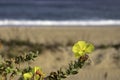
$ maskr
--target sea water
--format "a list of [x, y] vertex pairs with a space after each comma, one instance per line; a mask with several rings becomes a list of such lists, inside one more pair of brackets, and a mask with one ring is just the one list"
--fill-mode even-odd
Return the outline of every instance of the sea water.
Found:
[[13, 25], [17, 26], [18, 25], [26, 25], [24, 26], [30, 25], [34, 26], [35, 24], [36, 26], [43, 25], [41, 26], [45, 25], [49, 26], [54, 25], [75, 25], [84, 25], [82, 26], [91, 25], [120, 25], [120, 0], [0, 0], [0, 26]]

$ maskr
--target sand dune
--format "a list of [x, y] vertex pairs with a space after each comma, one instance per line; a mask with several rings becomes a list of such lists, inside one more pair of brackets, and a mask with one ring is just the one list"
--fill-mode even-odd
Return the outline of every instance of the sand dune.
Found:
[[20, 28], [14, 27], [15, 28], [11, 27], [13, 28], [7, 27], [1, 27], [0, 30], [0, 39], [3, 39], [8, 41], [12, 39], [19, 40], [29, 40], [30, 42], [37, 43], [47, 43], [45, 42], [52, 44], [56, 42], [65, 44], [65, 43], [69, 41], [74, 42], [80, 40], [85, 40], [90, 41], [97, 45], [102, 44], [115, 44], [120, 43], [120, 27], [108, 27], [110, 28], [106, 27], [58, 27], [60, 28], [56, 27], [30, 27], [32, 28], [26, 27], [27, 28], [23, 27]]
[[[86, 63], [86, 64], [79, 74], [75, 76], [71, 76], [67, 79], [65, 80], [120, 80], [119, 74], [120, 74], [120, 31], [120, 27], [58, 27], [60, 28], [56, 27], [29, 27], [31, 28], [25, 27], [18, 28], [16, 27], [10, 27], [12, 28], [6, 27], [1, 27], [0, 30], [0, 39], [8, 42], [12, 40], [24, 41], [28, 41], [32, 43], [42, 44], [47, 45], [52, 45], [59, 44], [57, 48], [56, 47], [55, 48], [53, 52], [50, 47], [50, 49], [45, 49], [39, 57], [35, 59], [35, 62], [30, 62], [30, 65], [34, 66], [32, 65], [40, 66], [42, 67], [44, 72], [49, 73], [52, 71], [55, 71], [61, 67], [66, 67], [70, 61], [75, 59], [73, 55], [71, 50], [73, 43], [79, 40], [84, 40], [92, 42], [97, 48], [95, 50], [90, 56], [92, 62], [89, 64]], [[117, 49], [115, 46], [112, 45], [117, 45]], [[100, 45], [103, 45], [103, 47], [100, 47]]]

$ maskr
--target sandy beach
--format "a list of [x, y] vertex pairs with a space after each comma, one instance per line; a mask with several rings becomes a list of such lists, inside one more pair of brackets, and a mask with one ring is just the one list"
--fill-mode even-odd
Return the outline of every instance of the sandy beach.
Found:
[[[28, 42], [32, 44], [40, 44], [41, 46], [45, 46], [42, 51], [40, 55], [36, 58], [34, 62], [32, 60], [30, 63], [31, 66], [37, 65], [35, 66], [41, 66], [46, 74], [48, 74], [52, 71], [55, 71], [61, 67], [66, 67], [70, 61], [75, 60], [75, 59], [71, 50], [74, 43], [80, 40], [84, 40], [90, 42], [94, 44], [96, 48], [92, 54], [90, 54], [91, 62], [89, 65], [86, 61], [86, 65], [78, 72], [80, 73], [74, 76], [71, 76], [64, 80], [120, 80], [120, 34], [120, 29], [119, 25], [118, 27], [110, 26], [112, 27], [103, 27], [105, 26], [100, 27], [90, 26], [86, 27], [0, 27], [0, 36], [1, 44], [3, 45], [1, 49], [0, 54], [5, 53], [13, 53], [16, 55], [20, 54], [23, 51], [30, 51], [33, 47], [26, 44], [23, 44], [21, 47], [20, 45], [16, 43], [15, 46], [11, 46], [13, 47], [9, 46], [15, 43], [13, 42], [16, 41]], [[12, 43], [9, 41], [13, 41]], [[21, 66], [24, 66], [24, 62], [23, 65]], [[12, 48], [12, 50], [9, 49]], [[37, 47], [36, 51], [38, 49]]]

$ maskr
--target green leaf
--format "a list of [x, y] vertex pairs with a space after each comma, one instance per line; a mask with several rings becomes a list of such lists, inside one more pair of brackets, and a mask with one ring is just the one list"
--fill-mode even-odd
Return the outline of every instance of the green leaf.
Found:
[[78, 71], [72, 71], [73, 76], [74, 75], [78, 73]]

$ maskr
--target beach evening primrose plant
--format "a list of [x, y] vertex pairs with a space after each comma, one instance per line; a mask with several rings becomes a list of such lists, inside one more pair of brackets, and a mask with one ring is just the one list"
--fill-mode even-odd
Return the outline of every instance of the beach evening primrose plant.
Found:
[[89, 43], [85, 41], [77, 41], [79, 42], [75, 43], [72, 49], [73, 53], [74, 53], [75, 57], [80, 58], [78, 57], [85, 56], [87, 54], [91, 53], [94, 49], [94, 48], [93, 44]]
[[[14, 77], [15, 75], [19, 75], [22, 76], [18, 79], [21, 80], [62, 80], [66, 78], [70, 75], [74, 75], [78, 73], [79, 72], [79, 68], [80, 70], [84, 65], [85, 63], [89, 58], [88, 54], [92, 52], [94, 49], [94, 45], [85, 41], [79, 41], [77, 42], [73, 45], [72, 50], [74, 54], [77, 59], [73, 61], [71, 61], [71, 63], [69, 63], [68, 67], [64, 68], [66, 69], [61, 68], [55, 72], [51, 72], [49, 75], [45, 76], [45, 75], [42, 71], [41, 67], [36, 67], [38, 66], [32, 67], [28, 66], [27, 68], [21, 69], [20, 67], [20, 63], [25, 62], [27, 62], [31, 60], [34, 60], [34, 58], [38, 57], [38, 52], [34, 53], [34, 52], [27, 54], [23, 56], [21, 56], [21, 55], [14, 58], [15, 59], [6, 60], [1, 63], [0, 64], [0, 80], [14, 80], [13, 76]], [[8, 75], [10, 75], [9, 79], [8, 76]]]
[[78, 73], [80, 68], [82, 68], [87, 60], [88, 60], [89, 56], [87, 54], [91, 53], [94, 49], [94, 45], [85, 41], [79, 41], [73, 45], [72, 50], [75, 56], [76, 58], [77, 56], [77, 60], [73, 61], [69, 64], [68, 68], [64, 69], [64, 70], [60, 68], [61, 69], [56, 72], [51, 72], [50, 75], [45, 78], [45, 80], [61, 80], [68, 77], [70, 75], [74, 75]]

